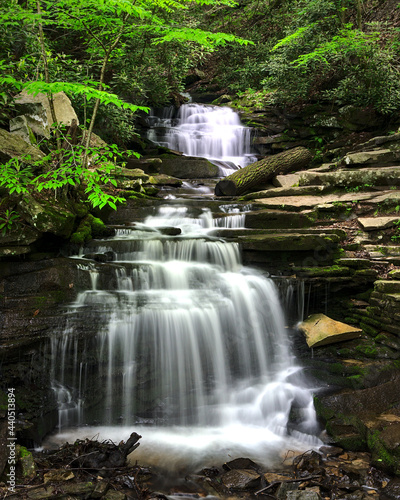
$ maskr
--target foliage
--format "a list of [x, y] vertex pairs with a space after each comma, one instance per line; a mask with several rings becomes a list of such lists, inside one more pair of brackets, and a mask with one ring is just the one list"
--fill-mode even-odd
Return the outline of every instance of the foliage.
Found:
[[[107, 205], [115, 209], [117, 204], [124, 202], [124, 198], [110, 194], [109, 189], [117, 185], [113, 172], [116, 166], [115, 162], [128, 155], [138, 155], [133, 152], [127, 152], [121, 153], [116, 145], [109, 145], [90, 148], [90, 160], [93, 165], [87, 168], [82, 165], [82, 157], [85, 149], [82, 143], [56, 152], [62, 155], [61, 165], [57, 160], [54, 150], [41, 160], [31, 164], [22, 163], [24, 159], [20, 160], [13, 158], [4, 164], [0, 164], [0, 185], [6, 189], [9, 194], [23, 195], [33, 189], [39, 192], [48, 190], [60, 193], [70, 185], [74, 190], [82, 184], [88, 201], [92, 207], [102, 208]], [[40, 175], [35, 175], [36, 171], [40, 171]]]
[[[118, 152], [113, 146], [99, 150], [90, 147], [90, 138], [99, 116], [101, 127], [110, 129], [109, 123], [114, 123], [114, 136], [119, 135], [120, 145], [126, 144], [134, 135], [133, 119], [136, 112], [148, 112], [149, 95], [153, 95], [153, 101], [165, 102], [176, 90], [183, 90], [182, 83], [184, 75], [178, 73], [189, 68], [191, 56], [200, 44], [210, 51], [233, 42], [245, 45], [250, 42], [230, 33], [219, 33], [199, 28], [186, 12], [194, 4], [201, 9], [217, 6], [233, 7], [235, 3], [231, 0], [142, 0], [133, 3], [125, 0], [59, 0], [55, 3], [49, 0], [0, 0], [0, 41], [6, 42], [0, 48], [0, 97], [7, 106], [15, 91], [23, 90], [34, 95], [41, 93], [47, 94], [52, 109], [52, 95], [62, 91], [73, 98], [81, 107], [78, 111], [87, 130], [84, 144], [61, 148], [61, 136], [58, 127], [53, 128], [57, 143], [43, 161], [27, 167], [22, 160], [11, 160], [0, 168], [2, 176], [0, 182], [10, 193], [23, 194], [31, 189], [50, 190], [60, 193], [68, 192], [68, 186], [84, 185], [88, 200], [93, 207], [115, 206], [124, 199], [108, 193], [107, 188], [117, 185], [111, 174], [113, 167], [109, 162]], [[105, 106], [113, 105], [117, 111], [100, 112], [100, 104]], [[11, 107], [0, 114], [0, 120], [9, 119]], [[94, 162], [97, 168], [89, 168], [90, 162]], [[56, 122], [53, 108], [51, 121]], [[74, 53], [74, 46], [78, 46], [78, 53]], [[128, 58], [129, 64], [120, 64]], [[116, 132], [122, 124], [121, 133]], [[124, 88], [131, 79], [132, 83]]]
[[8, 209], [7, 208], [1, 216], [0, 214], [0, 227], [1, 235], [4, 236], [15, 228], [15, 226], [18, 222], [20, 217], [18, 213], [12, 210]]
[[384, 45], [380, 32], [367, 26], [365, 31], [357, 30], [352, 23], [343, 24], [337, 14], [331, 14], [337, 9], [336, 2], [323, 1], [310, 3], [297, 18], [295, 22], [308, 21], [307, 25], [300, 26], [278, 42], [271, 51], [271, 57], [266, 66], [268, 77], [263, 80], [264, 88], [275, 91], [275, 100], [292, 103], [299, 100], [311, 100], [328, 101], [338, 105], [351, 104], [362, 107], [371, 105], [383, 113], [391, 113], [400, 106], [400, 86], [395, 65], [396, 55], [392, 44]]

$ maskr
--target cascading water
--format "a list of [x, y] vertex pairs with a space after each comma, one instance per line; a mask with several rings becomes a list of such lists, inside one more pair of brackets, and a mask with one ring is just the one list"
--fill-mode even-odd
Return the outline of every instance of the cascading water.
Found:
[[[241, 265], [239, 247], [212, 236], [213, 231], [222, 224], [220, 219], [214, 219], [207, 208], [196, 217], [191, 216], [187, 206], [161, 206], [158, 212], [133, 228], [119, 229], [112, 239], [92, 242], [83, 252], [114, 255], [109, 265], [112, 278], [103, 278], [100, 264], [91, 290], [83, 291], [69, 311], [69, 326], [62, 336], [54, 338], [52, 348], [54, 386], [61, 398], [60, 426], [98, 424], [110, 426], [90, 431], [108, 437], [138, 431], [149, 445], [161, 449], [185, 438], [186, 448], [181, 444], [179, 453], [182, 458], [195, 445], [198, 459], [204, 454], [225, 450], [239, 453], [242, 441], [262, 461], [288, 445], [300, 447], [318, 443], [311, 435], [315, 428], [315, 418], [310, 390], [301, 384], [300, 369], [291, 355], [277, 290], [273, 281]], [[245, 214], [235, 213], [225, 216], [225, 227], [239, 227]], [[288, 431], [289, 414], [294, 407], [298, 415], [296, 430]], [[61, 427], [60, 440], [79, 435], [78, 430], [68, 431]], [[91, 339], [80, 339], [80, 332], [94, 327], [96, 331]], [[163, 229], [172, 227], [181, 229], [181, 234], [172, 236], [163, 235]], [[79, 262], [81, 271], [94, 274], [93, 263], [86, 266]], [[156, 426], [146, 430], [139, 427], [143, 424]], [[84, 426], [85, 435], [91, 432]]]
[[[75, 257], [79, 271], [90, 275], [92, 287], [78, 295], [76, 302], [68, 310], [68, 328], [52, 339], [51, 349], [53, 388], [59, 400], [60, 414], [57, 440], [61, 441], [97, 435], [117, 441], [127, 438], [133, 430], [143, 435], [143, 443], [134, 455], [142, 463], [158, 464], [171, 469], [183, 465], [190, 467], [245, 454], [262, 463], [274, 461], [282, 450], [305, 449], [320, 444], [314, 434], [317, 429], [311, 391], [302, 380], [302, 373], [291, 353], [278, 291], [273, 281], [255, 271], [242, 267], [239, 245], [213, 236], [221, 228], [244, 228], [246, 207], [226, 204], [218, 207], [221, 217], [215, 218], [210, 210], [176, 200], [162, 206], [142, 223], [118, 228], [114, 237], [92, 242]], [[244, 152], [218, 149], [209, 136], [209, 154], [201, 149], [211, 122], [216, 130], [221, 127], [209, 117], [216, 116], [214, 106], [202, 112], [197, 104], [181, 108], [181, 123], [195, 124], [200, 138], [189, 154], [239, 156]], [[179, 149], [180, 133], [170, 129], [177, 143], [169, 146]], [[89, 259], [95, 254], [104, 256], [102, 264]]]
[[152, 127], [148, 133], [148, 138], [157, 144], [183, 153], [188, 156], [203, 157], [208, 159], [220, 167], [220, 176], [227, 176], [239, 167], [243, 167], [257, 160], [251, 152], [251, 129], [242, 125], [238, 116], [233, 110], [227, 107], [189, 103], [181, 106], [176, 117], [174, 119], [174, 107], [169, 107], [164, 110], [161, 117], [151, 116], [150, 121]]

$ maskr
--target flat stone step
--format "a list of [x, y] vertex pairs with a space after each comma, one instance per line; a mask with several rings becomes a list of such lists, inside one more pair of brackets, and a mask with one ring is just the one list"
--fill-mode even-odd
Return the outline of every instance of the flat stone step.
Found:
[[295, 196], [316, 195], [322, 194], [323, 192], [327, 191], [327, 188], [323, 186], [294, 186], [292, 187], [280, 187], [272, 188], [244, 195], [241, 199], [246, 201], [250, 200], [270, 198], [286, 196], [289, 197]]
[[[209, 232], [210, 235], [229, 239], [236, 238], [240, 236], [251, 237], [254, 235], [271, 235], [282, 234], [281, 232], [277, 233], [275, 229], [261, 229], [239, 228], [215, 228], [213, 231]], [[286, 228], [283, 233], [290, 234], [310, 234], [314, 235], [329, 234], [335, 234], [342, 240], [346, 238], [347, 234], [344, 230], [336, 228], [329, 228], [319, 229], [321, 228], [294, 229]]]
[[291, 252], [306, 251], [331, 251], [336, 248], [341, 239], [337, 234], [312, 234], [290, 233], [278, 233], [274, 234], [265, 234], [249, 236], [242, 236], [238, 237], [238, 242], [241, 243], [243, 250]]
[[379, 280], [374, 283], [374, 291], [381, 293], [388, 294], [400, 294], [400, 281], [394, 280]]
[[284, 196], [280, 196], [269, 198], [263, 198], [254, 200], [254, 209], [260, 204], [260, 207], [279, 210], [296, 211], [312, 210], [321, 206], [333, 206], [348, 203], [366, 203], [376, 205], [383, 203], [387, 205], [400, 203], [400, 191], [385, 190], [377, 192], [339, 193], [335, 193], [316, 196], [309, 195], [288, 197]]
[[315, 213], [311, 211], [307, 211], [292, 213], [280, 210], [266, 210], [262, 206], [263, 210], [256, 210], [246, 213], [245, 224], [246, 228], [257, 229], [287, 229], [308, 228], [314, 224], [315, 217]]
[[400, 216], [391, 216], [389, 217], [376, 217], [358, 218], [358, 221], [362, 228], [366, 231], [381, 230], [386, 229], [392, 227], [396, 225], [396, 223], [400, 222]]
[[365, 245], [364, 248], [369, 254], [375, 258], [383, 258], [383, 256], [400, 256], [400, 246], [377, 245]]
[[321, 185], [327, 187], [351, 188], [361, 190], [375, 186], [386, 186], [386, 189], [390, 189], [391, 186], [400, 186], [400, 166], [393, 166], [389, 167], [383, 167], [356, 169], [344, 169], [328, 172], [305, 171], [300, 173], [298, 181], [299, 186]]

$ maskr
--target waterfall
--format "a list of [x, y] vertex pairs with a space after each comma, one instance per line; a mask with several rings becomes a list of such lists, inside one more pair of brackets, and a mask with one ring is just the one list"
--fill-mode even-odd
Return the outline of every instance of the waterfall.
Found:
[[177, 117], [173, 117], [173, 107], [165, 108], [161, 117], [151, 116], [150, 120], [152, 127], [148, 133], [149, 140], [161, 146], [181, 152], [188, 156], [203, 157], [208, 159], [219, 166], [221, 177], [228, 175], [238, 168], [243, 167], [255, 161], [256, 157], [251, 152], [251, 129], [242, 125], [237, 114], [231, 108], [191, 103], [182, 105], [179, 109]]
[[[273, 282], [256, 271], [242, 267], [239, 245], [213, 237], [216, 227], [243, 227], [245, 214], [238, 207], [220, 206], [219, 211], [227, 216], [215, 219], [208, 208], [195, 217], [189, 207], [175, 204], [162, 206], [142, 224], [117, 230], [116, 235], [106, 240], [92, 241], [80, 254], [106, 253], [114, 255], [111, 263], [99, 264], [94, 270], [91, 260], [77, 259], [79, 270], [92, 275], [92, 289], [82, 291], [68, 310], [68, 327], [62, 334], [54, 337], [52, 344], [52, 367], [53, 385], [60, 400], [60, 440], [89, 433], [120, 439], [134, 430], [141, 432], [148, 447], [166, 448], [172, 455], [174, 446], [179, 443], [179, 455], [187, 461], [208, 457], [217, 452], [239, 453], [243, 447], [264, 462], [273, 454], [290, 446], [299, 449], [317, 445], [319, 441], [313, 436], [316, 426], [311, 390], [302, 381], [301, 370], [292, 356], [277, 288]], [[101, 425], [94, 429], [67, 430], [72, 425]], [[180, 229], [180, 234], [171, 236], [161, 230], [172, 226]], [[293, 408], [297, 416], [295, 424], [289, 422]]]

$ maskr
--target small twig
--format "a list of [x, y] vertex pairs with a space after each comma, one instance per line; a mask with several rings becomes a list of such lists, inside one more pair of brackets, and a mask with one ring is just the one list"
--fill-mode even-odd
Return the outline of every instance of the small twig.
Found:
[[300, 482], [310, 480], [318, 477], [320, 476], [311, 475], [301, 478], [296, 478], [285, 480], [280, 480], [274, 481], [264, 488], [255, 492], [255, 496], [266, 491], [274, 486], [278, 484], [296, 482]]

